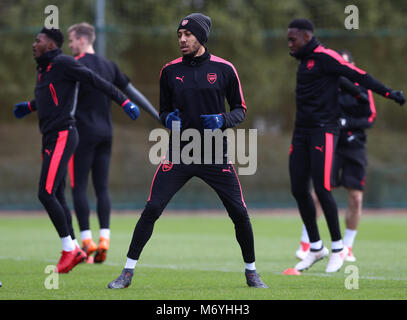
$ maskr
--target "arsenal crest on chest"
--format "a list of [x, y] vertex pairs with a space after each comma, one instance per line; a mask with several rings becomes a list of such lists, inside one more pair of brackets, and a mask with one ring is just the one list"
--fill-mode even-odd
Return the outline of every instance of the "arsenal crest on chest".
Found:
[[307, 69], [310, 70], [314, 67], [315, 63], [315, 60], [311, 59], [309, 59], [307, 63]]
[[217, 74], [215, 73], [208, 73], [207, 75], [207, 79], [209, 83], [214, 84], [217, 80]]

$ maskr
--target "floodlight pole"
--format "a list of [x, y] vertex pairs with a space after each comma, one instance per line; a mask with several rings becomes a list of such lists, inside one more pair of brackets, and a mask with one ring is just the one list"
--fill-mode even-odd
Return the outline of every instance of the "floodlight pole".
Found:
[[95, 15], [96, 37], [96, 52], [100, 55], [105, 56], [105, 47], [106, 49], [105, 40], [105, 32], [106, 34], [105, 25], [105, 13], [106, 1], [104, 0], [96, 0], [95, 7]]

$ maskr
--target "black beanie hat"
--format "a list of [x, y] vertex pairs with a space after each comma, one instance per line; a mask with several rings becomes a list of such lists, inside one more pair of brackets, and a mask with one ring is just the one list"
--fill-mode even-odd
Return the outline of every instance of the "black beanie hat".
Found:
[[182, 19], [178, 27], [177, 32], [181, 29], [186, 29], [190, 31], [197, 38], [199, 42], [203, 45], [207, 42], [210, 31], [211, 25], [211, 18], [200, 13], [193, 13]]
[[312, 22], [310, 20], [306, 19], [302, 19], [298, 18], [300, 19], [293, 19], [289, 24], [288, 28], [294, 28], [302, 30], [307, 30], [313, 32], [314, 30], [314, 26]]
[[49, 29], [43, 26], [43, 29], [39, 32], [46, 34], [49, 38], [53, 40], [59, 48], [61, 48], [64, 41], [64, 37], [62, 31], [61, 33], [60, 29], [53, 29], [55, 28]]

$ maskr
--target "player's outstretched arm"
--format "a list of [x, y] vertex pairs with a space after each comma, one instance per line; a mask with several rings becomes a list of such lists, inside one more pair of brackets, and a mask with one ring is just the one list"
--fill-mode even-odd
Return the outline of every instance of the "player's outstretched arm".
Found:
[[107, 81], [95, 73], [94, 72], [71, 57], [65, 56], [59, 61], [63, 64], [66, 77], [73, 81], [77, 81], [90, 84], [91, 85], [98, 90], [106, 94], [118, 104], [123, 107], [123, 109], [129, 117], [133, 120], [137, 119], [139, 115], [139, 109], [137, 105], [132, 102], [119, 90], [111, 83]]
[[405, 99], [404, 95], [402, 91], [393, 90], [388, 88], [373, 77], [363, 70], [347, 62], [336, 52], [330, 49], [320, 48], [316, 53], [321, 53], [321, 56], [325, 71], [328, 73], [346, 77], [351, 80], [358, 83], [362, 86], [375, 92], [385, 97], [393, 100], [401, 105], [405, 104]]
[[143, 94], [139, 91], [138, 91], [130, 82], [124, 90], [124, 93], [130, 98], [139, 106], [148, 113], [155, 119], [159, 122], [161, 123], [161, 120], [157, 111]]
[[357, 99], [362, 103], [369, 103], [369, 99], [367, 94], [363, 91], [361, 87], [355, 84], [347, 78], [346, 78], [342, 76], [339, 80], [339, 85], [340, 89], [346, 92], [351, 95]]

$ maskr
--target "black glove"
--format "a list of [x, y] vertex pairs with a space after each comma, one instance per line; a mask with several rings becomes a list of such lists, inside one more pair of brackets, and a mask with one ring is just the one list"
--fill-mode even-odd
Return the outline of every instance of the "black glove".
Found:
[[365, 103], [369, 103], [369, 99], [368, 94], [364, 93], [366, 92], [361, 92], [359, 96], [357, 98], [360, 102]]
[[404, 104], [406, 100], [402, 91], [391, 90], [391, 91], [387, 93], [387, 97], [395, 101], [401, 105], [403, 105]]

